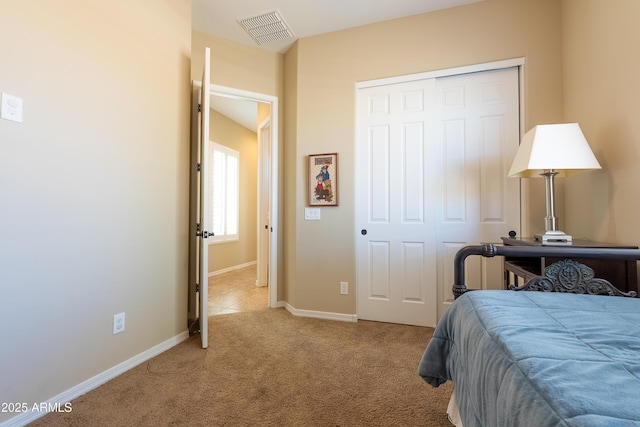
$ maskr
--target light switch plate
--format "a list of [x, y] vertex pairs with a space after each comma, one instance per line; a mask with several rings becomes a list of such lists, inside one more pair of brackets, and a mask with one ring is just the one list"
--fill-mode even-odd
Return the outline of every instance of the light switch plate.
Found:
[[23, 102], [22, 98], [17, 97], [6, 93], [2, 93], [1, 100], [0, 117], [3, 119], [9, 120], [21, 123], [22, 121], [22, 112]]
[[308, 207], [309, 208], [305, 208], [305, 220], [320, 220], [320, 208]]

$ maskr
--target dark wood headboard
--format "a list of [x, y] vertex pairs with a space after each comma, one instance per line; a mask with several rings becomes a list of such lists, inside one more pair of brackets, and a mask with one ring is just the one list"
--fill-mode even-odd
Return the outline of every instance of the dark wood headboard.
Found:
[[457, 252], [454, 259], [454, 282], [452, 289], [455, 299], [469, 290], [465, 283], [465, 261], [468, 256], [475, 255], [480, 255], [484, 257], [506, 256], [511, 257], [554, 257], [563, 258], [564, 260], [549, 266], [541, 276], [535, 277], [521, 287], [509, 286], [513, 290], [531, 290], [553, 292], [563, 292], [612, 295], [619, 296], [636, 297], [636, 291], [623, 292], [606, 280], [593, 277], [593, 271], [585, 265], [571, 261], [572, 258], [617, 259], [640, 260], [640, 249], [604, 248], [585, 248], [566, 246], [546, 246], [542, 247], [524, 246], [503, 246], [490, 244], [466, 246]]

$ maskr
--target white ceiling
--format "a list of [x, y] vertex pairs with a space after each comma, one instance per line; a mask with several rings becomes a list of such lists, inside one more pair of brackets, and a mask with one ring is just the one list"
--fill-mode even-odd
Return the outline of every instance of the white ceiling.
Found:
[[[250, 45], [258, 46], [237, 22], [239, 20], [277, 10], [297, 38], [307, 37], [383, 21], [445, 9], [478, 2], [483, 0], [265, 0], [192, 0], [192, 26], [194, 30]], [[260, 46], [266, 49], [277, 52], [284, 53], [296, 39]]]
[[[478, 2], [483, 0], [265, 0], [192, 0], [192, 28], [196, 31], [257, 47], [256, 43], [236, 21], [276, 10], [292, 31], [296, 38], [265, 44], [258, 47], [284, 54], [297, 38], [307, 37], [369, 24]], [[243, 101], [212, 97], [212, 105], [217, 105], [219, 111], [250, 129], [255, 130], [257, 109], [255, 103], [248, 103], [249, 118], [241, 112]]]

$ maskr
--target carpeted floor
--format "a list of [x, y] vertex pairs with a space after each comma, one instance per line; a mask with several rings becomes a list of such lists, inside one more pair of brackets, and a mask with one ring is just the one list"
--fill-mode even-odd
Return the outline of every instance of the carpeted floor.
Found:
[[209, 320], [209, 349], [200, 349], [200, 336], [194, 335], [186, 341], [73, 401], [73, 412], [50, 414], [36, 421], [33, 426], [166, 426], [171, 425], [214, 426], [450, 426], [445, 411], [452, 389], [449, 383], [435, 389], [423, 382], [416, 373], [418, 362], [433, 329], [364, 321], [352, 323], [295, 317], [283, 309], [268, 309], [265, 304], [262, 309], [211, 316]]

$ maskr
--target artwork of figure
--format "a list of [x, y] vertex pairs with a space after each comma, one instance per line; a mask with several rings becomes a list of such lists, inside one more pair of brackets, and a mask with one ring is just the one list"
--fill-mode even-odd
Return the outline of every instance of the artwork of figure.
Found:
[[329, 168], [331, 163], [326, 161], [321, 164], [319, 173], [316, 175], [316, 179], [315, 196], [316, 200], [323, 200], [327, 202], [331, 202], [333, 198], [333, 193], [331, 187], [331, 182]]
[[331, 153], [330, 154], [308, 155], [307, 181], [308, 189], [308, 202], [310, 206], [338, 206], [338, 153]]

